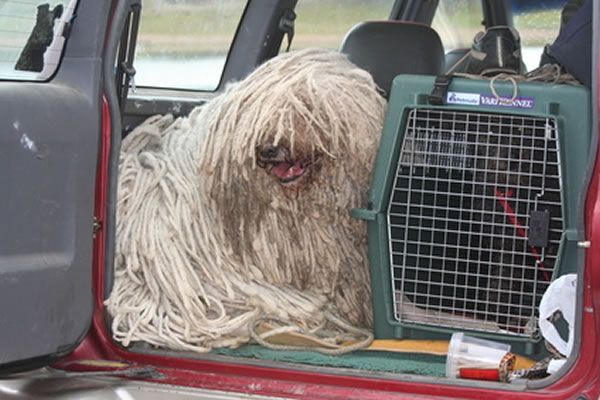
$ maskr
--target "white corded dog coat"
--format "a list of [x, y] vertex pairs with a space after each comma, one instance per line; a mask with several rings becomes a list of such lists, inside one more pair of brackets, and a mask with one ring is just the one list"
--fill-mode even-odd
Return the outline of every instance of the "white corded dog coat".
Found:
[[[124, 139], [121, 151], [118, 187], [117, 238], [114, 287], [106, 304], [112, 317], [113, 337], [127, 347], [133, 340], [175, 350], [208, 351], [214, 347], [237, 346], [250, 341], [258, 322], [267, 321], [271, 325], [308, 333], [334, 344], [350, 340], [364, 347], [371, 337], [368, 332], [350, 327], [369, 328], [372, 320], [365, 225], [349, 216], [351, 208], [364, 207], [373, 163], [382, 128], [385, 105], [370, 75], [336, 52], [305, 50], [278, 56], [262, 65], [244, 80], [228, 87], [225, 92], [184, 118], [174, 119], [170, 116], [154, 116], [142, 124]], [[285, 163], [264, 167], [257, 158], [257, 152], [266, 145], [285, 150]], [[289, 174], [293, 165], [302, 175], [296, 184], [287, 184], [273, 173]]]

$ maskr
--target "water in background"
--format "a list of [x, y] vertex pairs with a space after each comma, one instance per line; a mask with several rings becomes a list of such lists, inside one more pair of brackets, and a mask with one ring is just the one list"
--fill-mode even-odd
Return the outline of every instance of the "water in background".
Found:
[[[136, 86], [175, 88], [203, 91], [214, 91], [218, 86], [225, 63], [226, 57], [221, 57], [201, 57], [185, 59], [163, 58], [146, 58], [136, 59], [135, 64], [137, 72], [136, 77]], [[529, 71], [538, 67], [543, 47], [524, 47], [522, 50], [523, 60]]]
[[177, 58], [139, 58], [135, 60], [136, 75], [135, 78], [136, 85], [141, 86], [196, 90], [201, 91], [214, 91], [218, 86], [226, 60], [226, 56], [219, 57]]

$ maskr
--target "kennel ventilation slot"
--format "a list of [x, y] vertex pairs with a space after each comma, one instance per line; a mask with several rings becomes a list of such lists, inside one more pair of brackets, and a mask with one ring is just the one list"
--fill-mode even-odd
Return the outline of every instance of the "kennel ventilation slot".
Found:
[[[551, 280], [563, 230], [559, 146], [556, 125], [554, 119], [478, 112], [464, 112], [422, 108], [409, 110], [397, 169], [387, 215], [395, 317], [399, 322], [426, 324], [460, 329], [465, 327], [486, 332], [531, 337], [536, 331], [536, 310], [542, 295]], [[541, 232], [547, 235], [546, 247], [533, 247], [529, 239], [531, 226], [540, 224], [546, 218], [547, 228]]]

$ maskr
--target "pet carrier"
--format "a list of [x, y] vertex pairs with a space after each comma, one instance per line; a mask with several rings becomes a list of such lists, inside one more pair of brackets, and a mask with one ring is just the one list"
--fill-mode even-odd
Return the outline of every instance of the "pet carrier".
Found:
[[587, 165], [590, 139], [589, 95], [586, 89], [579, 87], [520, 82], [516, 97], [511, 82], [494, 83], [495, 95], [486, 80], [453, 79], [443, 106], [429, 106], [427, 99], [435, 81], [431, 76], [399, 76], [394, 81], [381, 144], [378, 155], [367, 209], [353, 210], [354, 216], [368, 221], [369, 245], [375, 318], [376, 338], [448, 338], [452, 332], [458, 331], [511, 342], [516, 350], [532, 355], [540, 350], [536, 314], [541, 297], [552, 278], [574, 271], [581, 255], [576, 248], [582, 234], [576, 228], [581, 209], [579, 198]]

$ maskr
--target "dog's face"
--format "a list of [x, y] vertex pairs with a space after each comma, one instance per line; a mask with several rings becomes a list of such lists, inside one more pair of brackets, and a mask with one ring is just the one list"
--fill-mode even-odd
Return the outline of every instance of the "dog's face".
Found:
[[224, 208], [221, 213], [228, 219], [232, 213], [253, 214], [260, 220], [268, 210], [275, 209], [279, 212], [303, 213], [308, 207], [313, 215], [315, 210], [341, 210], [359, 206], [366, 193], [375, 152], [379, 141], [385, 108], [385, 101], [378, 93], [370, 75], [352, 64], [342, 55], [336, 52], [307, 50], [300, 52], [283, 54], [264, 64], [244, 80], [229, 87], [225, 93], [211, 101], [202, 112], [200, 120], [205, 126], [207, 136], [202, 150], [201, 169], [207, 178], [202, 182], [209, 196], [215, 200], [215, 206]]
[[256, 147], [256, 164], [277, 183], [285, 188], [294, 188], [302, 186], [309, 183], [311, 179], [317, 174], [322, 166], [323, 155], [317, 151], [311, 154], [297, 154], [293, 155], [289, 147], [284, 144], [275, 144], [268, 142]]

